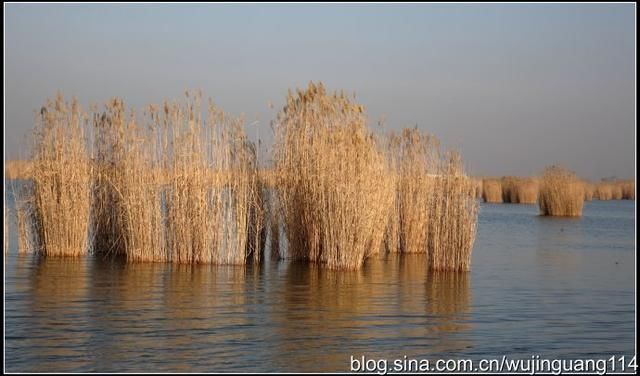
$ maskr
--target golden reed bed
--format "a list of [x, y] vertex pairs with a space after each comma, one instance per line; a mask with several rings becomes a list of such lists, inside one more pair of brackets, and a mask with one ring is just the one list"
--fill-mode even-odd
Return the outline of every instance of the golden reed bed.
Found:
[[[262, 262], [268, 233], [273, 256], [322, 264], [333, 269], [359, 269], [367, 258], [381, 252], [427, 253], [429, 268], [437, 270], [469, 270], [477, 216], [476, 187], [464, 173], [458, 153], [441, 151], [435, 138], [413, 130], [398, 135], [376, 136], [368, 128], [363, 107], [344, 94], [328, 93], [322, 84], [310, 84], [308, 88], [291, 93], [276, 120], [273, 168], [258, 168], [256, 146], [246, 138], [243, 119], [230, 117], [210, 101], [204, 102], [200, 93], [186, 93], [184, 100], [147, 106], [136, 113], [117, 97], [100, 107], [86, 113], [75, 99], [67, 103], [61, 95], [47, 102], [39, 112], [31, 160], [6, 163], [6, 177], [26, 180], [15, 196], [20, 249], [48, 256], [80, 256], [92, 253], [107, 257], [121, 257], [130, 262], [155, 262], [241, 264]], [[281, 234], [287, 238], [287, 249], [280, 248]], [[420, 163], [428, 160], [431, 166], [423, 169]], [[425, 217], [419, 211], [429, 210]]]
[[358, 269], [366, 259], [381, 252], [426, 254], [430, 270], [469, 270], [476, 228], [479, 197], [486, 202], [531, 204], [538, 202], [542, 215], [580, 216], [583, 200], [635, 199], [634, 181], [604, 181], [594, 184], [579, 180], [572, 173], [558, 168], [548, 169], [542, 177], [471, 178], [466, 175], [458, 152], [442, 150], [437, 137], [410, 128], [397, 133], [375, 134], [369, 129], [363, 107], [346, 95], [328, 92], [322, 84], [310, 84], [306, 89], [290, 92], [274, 123], [275, 137], [271, 167], [259, 167], [255, 145], [247, 139], [242, 118], [231, 117], [199, 93], [186, 92], [184, 100], [169, 101], [135, 112], [117, 97], [86, 113], [75, 99], [67, 103], [60, 94], [39, 109], [30, 160], [5, 162], [5, 178], [25, 180], [16, 194], [16, 221], [19, 232], [19, 249], [49, 256], [80, 256], [92, 253], [107, 257], [121, 257], [129, 261], [231, 264], [261, 263], [268, 239], [272, 257], [317, 263], [333, 269]]

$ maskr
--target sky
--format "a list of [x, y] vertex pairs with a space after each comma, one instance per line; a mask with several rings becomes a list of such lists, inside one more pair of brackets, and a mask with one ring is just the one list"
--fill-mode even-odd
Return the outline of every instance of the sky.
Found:
[[635, 178], [635, 4], [398, 4], [305, 5], [197, 4], [79, 5], [5, 4], [4, 26], [5, 80], [5, 159], [26, 158], [35, 111], [59, 90], [67, 97], [76, 96], [85, 107], [118, 96], [135, 108], [169, 99], [180, 99], [186, 89], [200, 89], [229, 113], [245, 116], [249, 136], [262, 139], [265, 159], [272, 137], [270, 125], [290, 89], [306, 86], [309, 81], [322, 81], [328, 89], [355, 92], [356, 101], [364, 105], [372, 130], [382, 120], [388, 130], [415, 126], [440, 138], [444, 146], [461, 151], [468, 172], [475, 175], [538, 175], [547, 165], [560, 164], [591, 180], [606, 177]]

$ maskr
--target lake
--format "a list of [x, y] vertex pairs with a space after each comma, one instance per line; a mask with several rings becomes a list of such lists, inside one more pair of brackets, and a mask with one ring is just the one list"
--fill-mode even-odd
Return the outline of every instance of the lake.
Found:
[[363, 269], [355, 272], [338, 272], [304, 264], [269, 261], [260, 266], [241, 267], [200, 265], [127, 264], [90, 257], [74, 260], [17, 255], [15, 225], [11, 224], [10, 252], [5, 255], [5, 359], [7, 372], [132, 372], [349, 371], [350, 356], [389, 359], [408, 357], [426, 359], [451, 358], [529, 357], [536, 355], [552, 358], [601, 358], [624, 355], [630, 358], [635, 352], [634, 338], [635, 326], [635, 201], [595, 201], [585, 203], [583, 217], [576, 219], [540, 217], [536, 205], [481, 204], [471, 273], [429, 273], [424, 255], [389, 256], [367, 261]]

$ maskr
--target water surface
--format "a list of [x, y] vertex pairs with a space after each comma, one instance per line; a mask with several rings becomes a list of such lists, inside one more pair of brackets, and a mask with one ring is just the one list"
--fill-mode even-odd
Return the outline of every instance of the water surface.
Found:
[[102, 372], [291, 371], [349, 371], [349, 355], [391, 359], [406, 356], [421, 358], [484, 358], [508, 354], [525, 357], [536, 355], [565, 358], [596, 357], [634, 354], [634, 275], [635, 255], [634, 232], [634, 201], [585, 202], [584, 215], [580, 220], [538, 217], [536, 205], [482, 204], [470, 273], [432, 273], [426, 270], [424, 256], [389, 257], [368, 261], [362, 270], [354, 272], [334, 272], [303, 264], [270, 262], [258, 267], [152, 264], [125, 264], [89, 257], [82, 259], [44, 259], [16, 253], [15, 226], [11, 225], [11, 251], [5, 257], [5, 350], [6, 372]]

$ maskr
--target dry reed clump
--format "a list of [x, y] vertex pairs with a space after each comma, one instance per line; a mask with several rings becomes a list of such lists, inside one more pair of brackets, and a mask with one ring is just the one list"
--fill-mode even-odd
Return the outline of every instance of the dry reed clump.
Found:
[[624, 181], [621, 183], [622, 187], [622, 198], [626, 200], [635, 200], [635, 181], [631, 180], [627, 181]]
[[485, 178], [487, 179], [483, 179], [483, 195], [482, 197], [485, 203], [502, 203], [503, 199], [501, 181], [498, 179]]
[[533, 178], [507, 177], [503, 177], [501, 180], [502, 194], [502, 199], [504, 203], [527, 204], [536, 204], [538, 197], [539, 185], [537, 179]]
[[612, 200], [613, 198], [613, 186], [611, 183], [605, 182], [600, 182], [596, 185], [595, 190], [595, 196], [596, 196], [598, 200]]
[[428, 256], [429, 260], [429, 265], [432, 270], [466, 271], [470, 270], [471, 255], [477, 227], [478, 203], [472, 195], [473, 187], [469, 179], [464, 173], [462, 161], [458, 153], [454, 152], [446, 152], [440, 162], [440, 173], [436, 178], [435, 194], [430, 219], [431, 232]]
[[384, 155], [378, 149], [375, 140], [366, 127], [366, 121], [361, 107], [342, 94], [327, 94], [323, 85], [310, 83], [306, 90], [288, 94], [286, 107], [278, 114], [275, 129], [276, 140], [274, 160], [278, 179], [277, 190], [288, 247], [288, 256], [294, 259], [302, 259], [324, 264], [333, 269], [358, 269], [366, 257], [380, 250], [393, 197], [392, 179], [386, 171]]
[[586, 181], [583, 181], [584, 196], [584, 200], [587, 201], [592, 201], [594, 197], [595, 190], [595, 186], [591, 183]]
[[597, 184], [595, 190], [595, 196], [600, 200], [619, 200], [628, 199], [635, 200], [635, 182], [632, 180], [606, 180], [604, 179]]
[[122, 99], [114, 98], [107, 103], [103, 112], [93, 114], [95, 163], [93, 213], [93, 226], [94, 252], [103, 256], [119, 256], [131, 261], [169, 261], [170, 257], [165, 243], [164, 213], [161, 182], [163, 173], [161, 163], [164, 152], [159, 148], [168, 141], [164, 139], [158, 142], [161, 130], [153, 116], [151, 126], [145, 127], [140, 125], [132, 109], [128, 111]]
[[612, 199], [615, 200], [622, 200], [623, 196], [623, 190], [622, 186], [620, 182], [614, 182], [612, 185]]
[[539, 206], [542, 215], [553, 216], [581, 216], [584, 202], [584, 190], [583, 185], [578, 179], [573, 172], [557, 166], [552, 166], [545, 169], [541, 182], [539, 197]]
[[96, 178], [96, 199], [94, 203], [96, 249], [103, 253], [124, 256], [131, 261], [167, 261], [179, 263], [243, 264], [260, 260], [264, 243], [264, 193], [258, 179], [255, 149], [247, 140], [242, 128], [242, 119], [231, 119], [210, 100], [206, 118], [202, 115], [200, 94], [188, 94], [186, 103], [165, 103], [162, 107], [151, 105], [144, 112], [146, 127], [139, 126], [134, 114], [127, 116], [122, 100], [113, 100], [102, 115], [95, 117], [98, 174]]
[[26, 174], [32, 179], [17, 194], [17, 210], [20, 244], [21, 251], [31, 251], [48, 256], [81, 256], [88, 252], [88, 238], [91, 202], [91, 179], [92, 169], [85, 145], [84, 128], [86, 116], [75, 98], [68, 104], [60, 94], [53, 100], [49, 100], [41, 109], [37, 117], [32, 159]]
[[428, 255], [429, 268], [436, 270], [469, 270], [471, 253], [475, 236], [478, 204], [475, 198], [477, 184], [463, 173], [462, 162], [457, 153], [441, 153], [438, 139], [430, 135], [422, 134], [416, 129], [406, 129], [399, 135], [389, 134], [387, 150], [390, 170], [395, 182], [395, 201], [387, 227], [385, 242], [389, 252], [416, 253], [424, 253]]
[[428, 249], [429, 223], [432, 203], [436, 186], [436, 177], [439, 173], [440, 146], [438, 140], [430, 135], [422, 134], [416, 129], [406, 129], [399, 135], [392, 133], [388, 136], [387, 149], [387, 156], [391, 174], [394, 178], [395, 192], [395, 199], [392, 213], [389, 219], [385, 241], [386, 247], [389, 252], [415, 253], [426, 253]]

